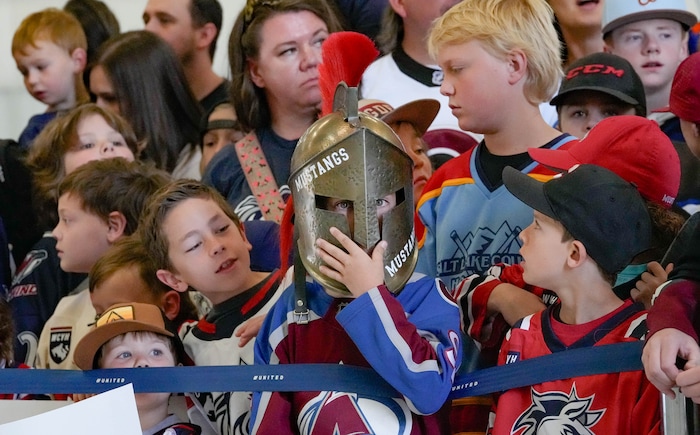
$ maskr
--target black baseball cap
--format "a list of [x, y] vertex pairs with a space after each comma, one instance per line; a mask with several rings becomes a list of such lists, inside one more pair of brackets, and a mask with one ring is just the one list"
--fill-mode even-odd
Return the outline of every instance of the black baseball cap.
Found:
[[575, 92], [585, 90], [600, 92], [612, 96], [625, 103], [635, 106], [638, 115], [646, 117], [646, 98], [643, 83], [631, 64], [625, 58], [609, 53], [599, 52], [581, 58], [570, 65], [567, 69], [558, 94], [550, 101], [550, 105], [559, 106], [565, 104], [565, 99]]
[[644, 201], [635, 186], [621, 178], [613, 172], [600, 166], [586, 164], [575, 167], [543, 183], [511, 167], [504, 168], [503, 179], [506, 188], [516, 197], [527, 205], [551, 218], [561, 222], [564, 227], [574, 238], [582, 243], [593, 260], [605, 271], [612, 274], [619, 272], [638, 254], [650, 248], [651, 242], [651, 221]]

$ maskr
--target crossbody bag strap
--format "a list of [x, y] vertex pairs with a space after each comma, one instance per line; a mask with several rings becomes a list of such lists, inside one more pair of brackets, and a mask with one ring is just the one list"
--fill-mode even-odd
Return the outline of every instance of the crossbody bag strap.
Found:
[[265, 219], [279, 223], [281, 222], [282, 217], [285, 205], [276, 182], [264, 155], [263, 151], [257, 138], [254, 132], [251, 132], [235, 144], [234, 147], [249, 186]]

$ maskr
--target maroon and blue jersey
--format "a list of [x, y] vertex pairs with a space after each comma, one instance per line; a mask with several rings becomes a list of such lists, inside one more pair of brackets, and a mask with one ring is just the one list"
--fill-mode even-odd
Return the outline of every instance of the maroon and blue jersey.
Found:
[[333, 363], [372, 368], [400, 394], [400, 398], [378, 397], [342, 391], [276, 392], [254, 392], [250, 433], [301, 434], [359, 433], [368, 434], [412, 434], [449, 433], [449, 402], [445, 406], [461, 357], [459, 310], [451, 295], [440, 281], [415, 273], [399, 295], [394, 295], [382, 285], [355, 299], [331, 297], [317, 282], [306, 281], [307, 301], [310, 313], [308, 325], [297, 323], [293, 314], [295, 306], [294, 285], [288, 287], [266, 319], [255, 343], [255, 364]]

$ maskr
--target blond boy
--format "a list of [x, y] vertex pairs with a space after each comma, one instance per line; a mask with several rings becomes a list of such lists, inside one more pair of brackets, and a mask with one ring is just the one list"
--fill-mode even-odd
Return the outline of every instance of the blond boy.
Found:
[[53, 8], [49, 8], [32, 14], [25, 18], [15, 32], [12, 42], [12, 53], [18, 69], [24, 78], [24, 85], [31, 96], [47, 106], [45, 113], [33, 116], [20, 136], [19, 144], [27, 148], [45, 125], [59, 113], [70, 109], [81, 103], [89, 101], [89, 96], [82, 80], [82, 73], [86, 65], [87, 53], [87, 42], [82, 27], [75, 17], [66, 12]]
[[[531, 220], [531, 211], [503, 187], [501, 176], [504, 167], [512, 166], [531, 176], [547, 179], [552, 172], [534, 162], [527, 154], [528, 147], [557, 148], [575, 138], [551, 127], [540, 114], [539, 104], [549, 101], [557, 89], [561, 76], [559, 41], [553, 25], [553, 12], [545, 0], [463, 0], [436, 21], [428, 40], [429, 48], [444, 73], [441, 92], [449, 97], [449, 104], [462, 130], [484, 134], [484, 140], [471, 150], [447, 162], [435, 172], [425, 187], [418, 203], [418, 213], [426, 228], [425, 235], [419, 241], [418, 272], [439, 278], [450, 288], [454, 288], [465, 278], [473, 274], [481, 274], [497, 262], [520, 262], [518, 234]], [[513, 297], [522, 296], [515, 306], [529, 313], [542, 308], [542, 302], [528, 296], [505, 293], [494, 298], [495, 303], [510, 304]], [[488, 407], [482, 400], [480, 418], [467, 417], [457, 429], [465, 432], [483, 430], [486, 424]], [[465, 346], [463, 366], [474, 366], [479, 350]]]
[[437, 21], [428, 41], [432, 52], [446, 74], [440, 91], [449, 96], [449, 103], [461, 129], [484, 134], [484, 139], [478, 146], [440, 168], [429, 181], [418, 204], [419, 215], [426, 226], [426, 235], [420, 242], [418, 271], [441, 278], [448, 287], [453, 287], [467, 276], [484, 271], [497, 260], [518, 259], [517, 234], [529, 221], [527, 208], [516, 202], [503, 186], [500, 175], [504, 166], [515, 166], [527, 173], [550, 174], [527, 156], [527, 147], [557, 147], [573, 138], [558, 131], [547, 124], [539, 113], [538, 104], [549, 100], [556, 91], [561, 75], [557, 36], [551, 23], [552, 11], [544, 0], [466, 0], [451, 8]]

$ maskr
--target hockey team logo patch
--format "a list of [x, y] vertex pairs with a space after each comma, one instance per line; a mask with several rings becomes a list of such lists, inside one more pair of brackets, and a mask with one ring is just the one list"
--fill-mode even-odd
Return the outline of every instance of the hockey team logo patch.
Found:
[[42, 262], [48, 258], [48, 254], [46, 250], [32, 250], [26, 255], [12, 280], [12, 286], [18, 285], [20, 283], [34, 271]]
[[65, 361], [70, 351], [72, 327], [62, 327], [60, 328], [52, 328], [50, 334], [50, 341], [49, 350], [51, 359], [54, 363], [59, 364]]
[[601, 419], [606, 409], [593, 410], [592, 405], [595, 395], [587, 397], [579, 397], [574, 383], [569, 393], [553, 391], [540, 394], [532, 387], [531, 392], [532, 404], [514, 423], [511, 433], [516, 433], [524, 435], [549, 434], [591, 435], [595, 433], [590, 429]]
[[494, 264], [500, 263], [515, 264], [523, 260], [519, 253], [521, 245], [518, 236], [522, 229], [518, 226], [513, 227], [505, 220], [501, 225], [494, 228], [482, 227], [473, 232], [469, 231], [465, 234], [459, 234], [456, 230], [449, 233], [450, 241], [445, 243], [453, 242], [454, 252], [448, 257], [438, 259], [437, 270], [438, 278], [442, 279], [448, 287], [455, 288], [465, 278], [473, 274], [481, 274]]

